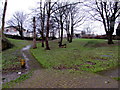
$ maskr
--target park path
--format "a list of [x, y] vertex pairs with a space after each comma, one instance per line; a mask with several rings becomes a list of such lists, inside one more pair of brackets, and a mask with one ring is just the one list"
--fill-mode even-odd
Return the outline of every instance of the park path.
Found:
[[62, 70], [62, 71], [51, 69], [46, 69], [42, 68], [40, 64], [35, 59], [31, 54], [29, 50], [31, 46], [27, 46], [27, 47], [23, 49], [23, 52], [22, 50], [24, 56], [27, 61], [27, 68], [29, 69], [33, 69], [33, 68], [35, 69], [32, 76], [28, 79], [20, 83], [18, 83], [14, 86], [12, 87], [15, 88], [118, 88], [118, 81], [111, 79], [110, 77], [104, 76], [97, 74], [90, 73], [81, 71], [81, 73], [73, 72], [71, 72], [67, 70]]

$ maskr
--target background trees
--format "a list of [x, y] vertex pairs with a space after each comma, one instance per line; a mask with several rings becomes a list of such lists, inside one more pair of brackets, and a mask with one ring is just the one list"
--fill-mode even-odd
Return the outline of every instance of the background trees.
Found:
[[53, 15], [54, 16], [52, 16], [55, 22], [57, 22], [58, 26], [58, 29], [56, 30], [59, 30], [60, 44], [61, 45], [62, 45], [63, 35], [63, 31], [66, 30], [67, 36], [67, 41], [72, 42], [72, 40], [75, 28], [81, 25], [80, 24], [80, 23], [83, 19], [84, 18], [84, 14], [83, 13], [79, 13], [80, 11], [81, 10], [77, 7], [80, 5], [80, 2], [74, 2], [76, 3], [71, 2], [73, 3], [65, 2], [58, 2], [56, 8], [55, 6], [56, 10]]
[[12, 19], [8, 21], [7, 24], [11, 26], [15, 26], [17, 30], [18, 30], [22, 40], [23, 38], [23, 33], [25, 22], [27, 18], [27, 13], [26, 15], [23, 11], [19, 12], [21, 11], [18, 11], [14, 13], [12, 18], [10, 18]]
[[[90, 15], [93, 16], [94, 20], [97, 20], [102, 22], [104, 26], [108, 40], [108, 44], [112, 44], [112, 35], [115, 29], [116, 20], [117, 20], [120, 14], [120, 7], [119, 2], [114, 0], [115, 1], [110, 0], [112, 1], [105, 0], [107, 1], [99, 0], [95, 0], [91, 2], [89, 2], [89, 0], [84, 1], [86, 2], [63, 2], [59, 0], [54, 2], [53, 2], [50, 0], [41, 0], [39, 3], [39, 7], [35, 7], [38, 9], [35, 9], [36, 11], [33, 16], [31, 14], [31, 17], [35, 16], [36, 18], [36, 22], [37, 26], [36, 30], [38, 30], [41, 35], [42, 39], [42, 47], [46, 46], [45, 48], [46, 50], [50, 50], [48, 39], [49, 39], [50, 33], [54, 38], [57, 31], [58, 32], [59, 32], [60, 41], [60, 45], [62, 45], [62, 44], [64, 32], [65, 30], [67, 34], [67, 40], [70, 44], [72, 42], [74, 34], [75, 29], [81, 25], [83, 24], [86, 19], [87, 15], [86, 15], [84, 10], [81, 9], [83, 8], [87, 10], [88, 10]], [[23, 38], [23, 31], [27, 16], [24, 12], [15, 12], [15, 13], [12, 18], [8, 22], [9, 25], [16, 26], [16, 27], [20, 34], [21, 38]], [[91, 29], [88, 27], [86, 28], [83, 26], [86, 30], [87, 30]], [[87, 8], [85, 7], [86, 5], [87, 7]]]
[[120, 15], [120, 4], [118, 0], [107, 0], [105, 1], [101, 0], [94, 0], [91, 4], [91, 1], [89, 5], [88, 3], [84, 5], [90, 8], [89, 14], [90, 12], [91, 16], [93, 16], [94, 19], [99, 21], [102, 22], [107, 36], [108, 38], [108, 44], [113, 44], [112, 37], [113, 31], [114, 33], [116, 21]]

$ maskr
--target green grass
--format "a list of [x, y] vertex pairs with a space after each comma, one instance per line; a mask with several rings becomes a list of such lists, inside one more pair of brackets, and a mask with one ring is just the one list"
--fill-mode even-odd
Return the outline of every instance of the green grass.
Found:
[[23, 47], [30, 44], [30, 41], [26, 41], [20, 40], [10, 39], [8, 38], [9, 41], [13, 44], [14, 44], [14, 47], [3, 51], [2, 54], [2, 68], [5, 69], [10, 68], [13, 67], [11, 68], [18, 66], [19, 66], [19, 57], [22, 57], [20, 51]]
[[[67, 48], [59, 48], [58, 45], [57, 41], [50, 41], [50, 46], [51, 50], [46, 50], [43, 48], [41, 48], [41, 44], [40, 43], [38, 44], [37, 45], [38, 48], [36, 49], [31, 49], [31, 51], [32, 53], [39, 62], [40, 63], [41, 63], [43, 67], [47, 68], [60, 67], [58, 66], [62, 65], [68, 68], [70, 67], [74, 67], [76, 65], [80, 65], [80, 66], [76, 68], [79, 68], [80, 70], [92, 72], [97, 72], [108, 69], [114, 67], [116, 67], [118, 64], [118, 46], [116, 41], [115, 40], [116, 44], [114, 45], [109, 45], [108, 46], [107, 41], [98, 39], [74, 39], [72, 43], [68, 43], [65, 41], [63, 42], [68, 44], [67, 45]], [[105, 57], [101, 55], [110, 55], [110, 57]], [[93, 65], [89, 64], [91, 63], [95, 63], [95, 65]]]
[[6, 83], [2, 85], [2, 88], [10, 88], [14, 86], [15, 85], [17, 84], [15, 83], [20, 83], [25, 80], [31, 77], [32, 75], [32, 71], [29, 72], [29, 73], [21, 75], [20, 77], [15, 80], [11, 80], [11, 81]]
[[120, 81], [120, 77], [114, 77], [113, 79], [118, 80], [116, 81]]

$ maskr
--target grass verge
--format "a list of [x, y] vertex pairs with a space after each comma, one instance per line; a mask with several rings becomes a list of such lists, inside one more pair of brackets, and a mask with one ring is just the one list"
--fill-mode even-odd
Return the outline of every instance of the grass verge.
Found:
[[120, 77], [114, 77], [113, 79], [118, 80], [116, 81], [120, 81]]

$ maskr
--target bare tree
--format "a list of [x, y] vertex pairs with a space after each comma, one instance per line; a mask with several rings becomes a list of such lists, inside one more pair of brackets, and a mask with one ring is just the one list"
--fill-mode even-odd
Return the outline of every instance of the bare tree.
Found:
[[23, 39], [23, 35], [24, 25], [27, 18], [27, 14], [23, 13], [25, 12], [20, 12], [18, 11], [14, 13], [12, 18], [10, 18], [12, 19], [8, 21], [7, 24], [13, 26], [15, 26], [17, 30], [18, 30], [21, 37], [21, 39]]
[[[65, 8], [64, 6], [63, 8], [64, 4], [63, 2], [59, 3], [58, 2], [58, 6], [59, 10], [58, 8], [59, 19], [58, 19], [60, 24], [61, 32], [60, 41], [59, 46], [62, 46], [63, 36], [64, 25], [65, 19], [66, 18], [65, 15]], [[60, 7], [62, 8], [59, 8]]]
[[[41, 0], [40, 5], [40, 9], [39, 7], [40, 11], [40, 18], [39, 16], [40, 20], [41, 24], [40, 23], [41, 29], [41, 31], [39, 28], [40, 35], [41, 33], [42, 41], [42, 47], [44, 47], [44, 42], [45, 36], [44, 35], [45, 29], [44, 31], [45, 27], [45, 2], [42, 2]], [[43, 5], [43, 6], [42, 7], [42, 5]]]
[[65, 29], [67, 33], [67, 40], [70, 42], [72, 42], [73, 35], [74, 31], [73, 33], [75, 27], [79, 26], [81, 21], [83, 20], [84, 16], [83, 14], [79, 15], [79, 8], [77, 6], [80, 2], [73, 3], [63, 2], [65, 3], [61, 2], [56, 4], [58, 5], [57, 6], [55, 10], [57, 11], [54, 12], [54, 16], [53, 16], [56, 20], [57, 24], [58, 22], [58, 28], [60, 25], [61, 30], [60, 28], [61, 32], [60, 41], [60, 45], [62, 45], [63, 37], [63, 30]]
[[[55, 13], [54, 11], [54, 16], [53, 16], [58, 24], [58, 30], [60, 26], [59, 37], [60, 37], [59, 46], [62, 46], [63, 36], [63, 32], [64, 28], [67, 32], [69, 32], [69, 27], [68, 29], [69, 23], [68, 17], [69, 15], [69, 11], [67, 7], [69, 6], [69, 4], [64, 2], [58, 2], [57, 5]], [[66, 21], [66, 25], [64, 25], [65, 23]], [[64, 26], [65, 26], [66, 27], [64, 27]], [[67, 34], [68, 34], [69, 33], [67, 33]]]
[[49, 27], [50, 17], [51, 13], [50, 15], [51, 11], [51, 0], [47, 1], [49, 2], [46, 2], [46, 6], [47, 14], [47, 20], [46, 24], [47, 22], [46, 26], [47, 24], [46, 31], [46, 37], [45, 41], [46, 45], [46, 50], [50, 50], [49, 43], [48, 44], [49, 31]]
[[83, 20], [85, 16], [83, 13], [78, 13], [80, 12], [79, 8], [81, 7], [77, 7], [78, 4], [73, 5], [75, 4], [71, 5], [70, 6], [70, 15], [71, 29], [71, 33], [69, 42], [71, 43], [73, 38], [74, 32], [74, 28], [77, 26], [79, 26], [83, 24], [84, 22], [84, 20]]
[[[66, 18], [65, 23], [65, 28], [67, 35], [67, 40], [69, 43], [70, 39], [70, 15], [69, 6], [66, 6], [66, 10], [65, 15]], [[66, 4], [68, 4], [67, 1]]]
[[86, 4], [86, 6], [90, 7], [91, 8], [91, 12], [90, 10], [89, 12], [94, 19], [99, 21], [103, 23], [106, 34], [108, 38], [108, 44], [113, 44], [112, 37], [112, 35], [114, 31], [117, 18], [120, 16], [120, 4], [118, 0], [105, 0], [107, 1], [99, 0], [94, 0], [94, 2], [92, 1], [93, 2], [91, 6], [91, 4], [89, 5]]
[[46, 40], [45, 38], [46, 48], [44, 49], [49, 50], [50, 50], [49, 44], [48, 41], [49, 36], [50, 24], [50, 19], [53, 12], [52, 11], [54, 7], [54, 6], [57, 2], [57, 1], [53, 3], [52, 4], [51, 0], [47, 0], [46, 5], [47, 18], [46, 25]]

